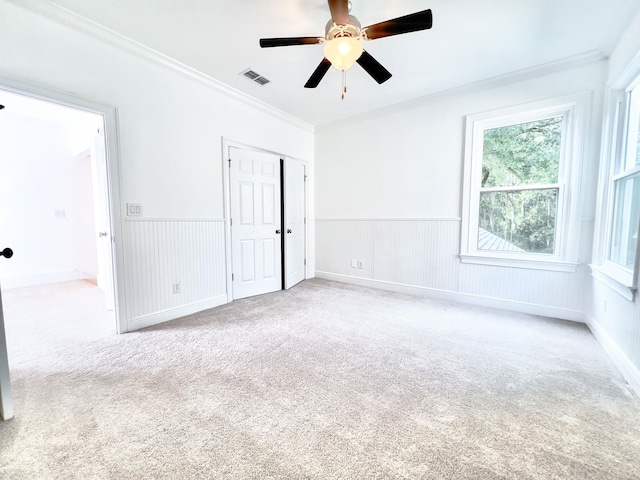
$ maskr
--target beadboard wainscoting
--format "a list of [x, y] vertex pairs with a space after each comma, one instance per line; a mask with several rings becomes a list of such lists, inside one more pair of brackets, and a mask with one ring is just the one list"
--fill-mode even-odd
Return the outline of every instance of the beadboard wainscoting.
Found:
[[429, 220], [420, 219], [408, 220], [372, 219], [367, 220], [349, 219], [316, 219], [316, 275], [320, 276], [324, 273], [375, 280], [382, 282], [411, 285], [439, 290], [455, 291], [458, 281], [458, 249], [459, 221], [455, 219]]
[[[142, 328], [227, 303], [226, 280], [225, 239], [224, 220], [182, 220], [146, 219], [126, 222], [127, 247], [126, 256], [127, 269], [126, 274], [127, 316], [129, 331]], [[177, 283], [179, 292], [174, 292]]]
[[474, 304], [507, 309], [583, 322], [584, 318], [582, 299], [585, 275], [581, 266], [577, 272], [562, 272], [487, 265], [461, 264], [459, 257], [460, 219], [316, 219], [316, 276], [324, 278], [372, 286], [397, 291], [427, 295]]

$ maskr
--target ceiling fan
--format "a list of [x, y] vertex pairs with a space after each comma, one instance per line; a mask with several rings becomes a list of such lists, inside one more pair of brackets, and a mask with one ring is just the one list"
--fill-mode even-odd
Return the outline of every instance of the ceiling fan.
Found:
[[362, 28], [358, 19], [350, 14], [350, 2], [346, 0], [328, 0], [331, 17], [325, 28], [325, 37], [260, 38], [260, 44], [261, 48], [301, 45], [324, 44], [324, 58], [303, 87], [308, 88], [316, 88], [332, 65], [343, 72], [352, 67], [357, 62], [377, 83], [382, 84], [393, 75], [368, 53], [364, 50], [360, 40], [371, 40], [428, 29], [432, 28], [432, 13], [429, 9], [372, 25]]

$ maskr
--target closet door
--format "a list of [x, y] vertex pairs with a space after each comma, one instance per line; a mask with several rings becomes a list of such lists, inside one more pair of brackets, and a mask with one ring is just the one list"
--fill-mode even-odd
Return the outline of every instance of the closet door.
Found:
[[233, 298], [237, 299], [276, 291], [282, 289], [282, 243], [280, 159], [277, 155], [231, 147], [230, 153], [231, 240], [232, 248], [232, 282]]
[[306, 256], [305, 252], [306, 224], [305, 218], [306, 214], [305, 175], [305, 163], [286, 157], [285, 164], [284, 187], [285, 237], [285, 288], [288, 289], [305, 279], [305, 270]]

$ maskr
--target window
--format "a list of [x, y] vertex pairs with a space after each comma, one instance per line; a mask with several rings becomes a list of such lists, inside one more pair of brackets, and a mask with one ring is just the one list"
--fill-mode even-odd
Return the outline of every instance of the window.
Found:
[[[619, 91], [614, 96], [616, 105], [609, 108], [615, 121], [611, 126], [612, 140], [608, 150], [609, 170], [607, 190], [608, 194], [607, 213], [600, 216], [602, 222], [606, 225], [605, 257], [599, 266], [592, 267], [596, 276], [610, 285], [631, 300], [636, 289], [638, 237], [640, 218], [640, 87], [638, 78], [629, 89]], [[612, 285], [611, 279], [617, 283]]]
[[571, 211], [572, 163], [578, 155], [577, 148], [574, 144], [577, 106], [584, 99], [575, 97], [571, 102], [552, 101], [467, 117], [465, 176], [461, 254], [463, 262], [493, 264], [570, 271], [577, 269], [577, 252], [569, 249], [570, 239], [577, 233], [575, 207]]

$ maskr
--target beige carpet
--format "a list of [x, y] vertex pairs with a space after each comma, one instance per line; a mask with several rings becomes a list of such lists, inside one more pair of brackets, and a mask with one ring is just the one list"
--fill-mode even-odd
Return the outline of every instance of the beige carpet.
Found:
[[[16, 419], [0, 425], [0, 478], [4, 480], [47, 479], [402, 479], [640, 479], [640, 404], [584, 325], [446, 303], [313, 279], [287, 291], [248, 299], [164, 325], [123, 336], [111, 335], [107, 315], [94, 316], [100, 292], [81, 282], [52, 287], [4, 292], [15, 402]], [[51, 304], [62, 301], [69, 311], [56, 314]]]

